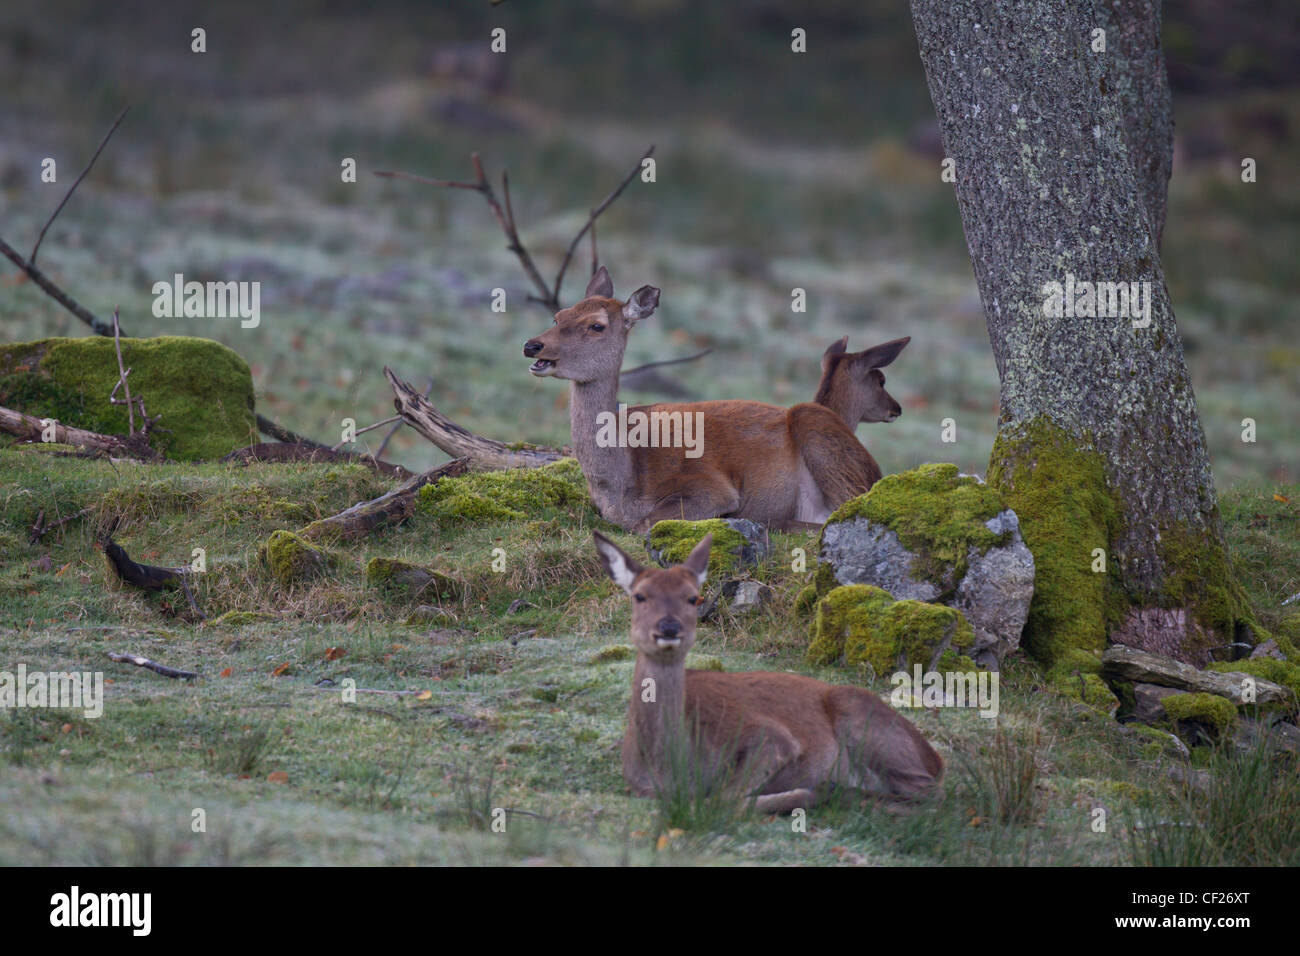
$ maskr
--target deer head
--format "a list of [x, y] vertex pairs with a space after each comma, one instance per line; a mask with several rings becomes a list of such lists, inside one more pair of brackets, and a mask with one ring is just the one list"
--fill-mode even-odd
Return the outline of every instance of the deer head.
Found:
[[885, 389], [885, 375], [879, 370], [890, 364], [910, 341], [910, 336], [894, 340], [857, 353], [847, 353], [847, 335], [827, 349], [822, 358], [822, 375], [815, 401], [832, 409], [853, 429], [861, 422], [889, 422], [900, 416], [902, 408]]
[[629, 332], [635, 323], [652, 315], [658, 305], [660, 290], [648, 285], [638, 288], [625, 303], [613, 298], [613, 282], [606, 268], [602, 265], [588, 285], [583, 300], [571, 307], [555, 314], [553, 327], [541, 335], [526, 342], [523, 351], [526, 357], [536, 359], [528, 369], [533, 375], [541, 377], [551, 376], [583, 383], [616, 377], [621, 366]]
[[684, 563], [665, 569], [644, 567], [600, 533], [593, 533], [598, 552], [608, 574], [632, 599], [631, 638], [639, 656], [663, 664], [681, 664], [695, 642], [696, 614], [700, 588], [706, 579], [712, 536], [708, 535], [692, 550]]

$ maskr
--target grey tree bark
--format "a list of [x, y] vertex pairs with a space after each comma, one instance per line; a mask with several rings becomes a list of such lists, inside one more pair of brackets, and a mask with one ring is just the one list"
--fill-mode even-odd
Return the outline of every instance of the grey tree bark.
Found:
[[[956, 194], [1001, 382], [999, 430], [988, 473], [1018, 512], [1039, 571], [1024, 644], [1053, 666], [1077, 667], [1110, 639], [1200, 665], [1216, 655], [1215, 648], [1250, 634], [1255, 622], [1224, 552], [1208, 453], [1158, 252], [1170, 165], [1173, 119], [1159, 36], [1159, 0], [911, 0], [918, 43], [947, 156], [955, 160]], [[1071, 283], [1139, 283], [1131, 315], [1088, 316], [1098, 305]], [[1095, 30], [1105, 30], [1105, 52], [1099, 52]]]

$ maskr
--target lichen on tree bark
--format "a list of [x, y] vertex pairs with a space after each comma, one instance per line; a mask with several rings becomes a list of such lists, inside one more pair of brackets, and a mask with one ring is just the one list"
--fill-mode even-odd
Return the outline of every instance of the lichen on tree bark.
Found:
[[[1158, 643], [1161, 651], [1203, 665], [1211, 647], [1237, 638], [1251, 617], [1240, 588], [1230, 583], [1214, 592], [1193, 585], [1192, 564], [1227, 570], [1209, 460], [1158, 251], [1172, 121], [1158, 42], [1159, 3], [1122, 0], [1104, 8], [1087, 0], [911, 0], [918, 41], [947, 156], [955, 160], [956, 194], [1001, 383], [999, 442], [989, 472], [1014, 497], [1030, 501], [1029, 489], [1008, 487], [1012, 477], [1033, 484], [1052, 472], [1032, 468], [1047, 433], [1053, 445], [1074, 444], [1071, 453], [1097, 458], [1105, 487], [1095, 490], [1116, 506], [1106, 534], [1106, 583], [1098, 612], [1112, 642]], [[1150, 320], [1054, 315], [1045, 307], [1049, 283], [1066, 284], [1068, 275], [1081, 282], [1144, 283]], [[1051, 526], [1053, 514], [1020, 514], [1030, 548]], [[1076, 547], [1058, 557], [1088, 569], [1095, 557]], [[1094, 49], [1095, 28], [1110, 38], [1104, 53]], [[1056, 648], [1050, 634], [1028, 644]], [[1162, 114], [1143, 121], [1143, 110]]]

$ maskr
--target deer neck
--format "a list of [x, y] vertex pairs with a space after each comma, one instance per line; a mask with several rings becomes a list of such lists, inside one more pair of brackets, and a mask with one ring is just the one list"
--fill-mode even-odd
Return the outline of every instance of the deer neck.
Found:
[[617, 446], [601, 447], [596, 441], [602, 413], [617, 415], [618, 375], [609, 378], [587, 382], [572, 382], [570, 411], [572, 448], [587, 480], [594, 502], [601, 514], [609, 520], [621, 523], [635, 494], [635, 480], [631, 449]]
[[855, 430], [861, 418], [863, 409], [858, 408], [852, 397], [852, 390], [834, 379], [823, 384], [816, 398], [816, 403], [824, 405], [845, 422], [851, 430]]
[[639, 653], [633, 676], [632, 698], [629, 708], [628, 743], [631, 757], [657, 776], [664, 766], [665, 749], [675, 736], [680, 734], [685, 717], [685, 663], [665, 664], [652, 661]]

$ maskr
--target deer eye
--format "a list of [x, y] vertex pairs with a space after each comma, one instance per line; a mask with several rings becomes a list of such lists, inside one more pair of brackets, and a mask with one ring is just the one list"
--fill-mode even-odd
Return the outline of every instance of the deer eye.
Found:
[[638, 594], [633, 595], [637, 603], [642, 603], [646, 601], [646, 597], [642, 594]]
[[697, 595], [688, 599], [688, 603], [692, 605], [698, 605], [699, 601], [699, 596]]
[[604, 331], [605, 327], [602, 323], [593, 323], [590, 327], [591, 330], [595, 332], [600, 332]]

